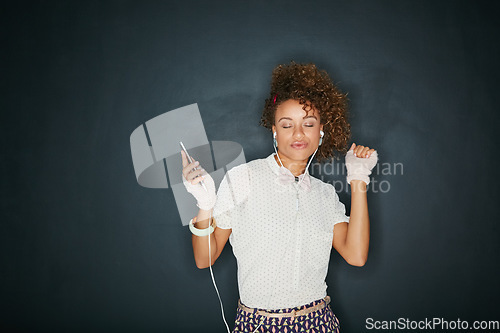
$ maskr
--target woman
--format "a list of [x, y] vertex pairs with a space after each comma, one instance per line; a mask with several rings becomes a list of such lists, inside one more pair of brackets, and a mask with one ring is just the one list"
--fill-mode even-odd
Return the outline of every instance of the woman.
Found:
[[[216, 195], [213, 179], [195, 162], [189, 163], [182, 152], [184, 184], [197, 200], [199, 214], [190, 224], [195, 261], [198, 268], [204, 268], [214, 264], [229, 238], [238, 266], [238, 283], [240, 295], [234, 332], [298, 332], [306, 330], [313, 332], [339, 332], [339, 322], [329, 306], [330, 298], [326, 294], [327, 286], [325, 282], [332, 245], [350, 265], [363, 266], [367, 259], [369, 242], [369, 220], [366, 193], [370, 173], [377, 161], [376, 150], [353, 143], [346, 155], [347, 180], [351, 187], [351, 214], [348, 218], [333, 186], [308, 175], [308, 167], [314, 157], [321, 160], [333, 157], [334, 151], [345, 154], [350, 133], [346, 110], [346, 96], [338, 90], [324, 71], [319, 71], [314, 64], [301, 65], [293, 62], [287, 65], [281, 65], [273, 70], [270, 96], [267, 100], [261, 120], [262, 125], [272, 130], [275, 153], [264, 159], [257, 159], [229, 170], [223, 180]], [[206, 188], [198, 185], [201, 180]]]

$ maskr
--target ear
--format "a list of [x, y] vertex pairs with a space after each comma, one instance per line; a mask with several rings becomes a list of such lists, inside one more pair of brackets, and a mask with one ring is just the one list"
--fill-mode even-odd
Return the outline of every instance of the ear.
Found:
[[272, 125], [272, 132], [275, 133], [276, 131], [276, 126], [274, 125]]
[[323, 131], [323, 124], [320, 124], [320, 130]]

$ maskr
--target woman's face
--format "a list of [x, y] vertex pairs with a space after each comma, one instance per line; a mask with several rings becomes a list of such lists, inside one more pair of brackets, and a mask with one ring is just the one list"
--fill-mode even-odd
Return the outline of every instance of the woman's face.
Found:
[[316, 109], [311, 110], [307, 113], [299, 102], [295, 100], [287, 100], [279, 105], [275, 114], [275, 123], [272, 127], [273, 132], [276, 132], [276, 138], [280, 155], [291, 160], [302, 161], [308, 159], [314, 152], [318, 148], [320, 136], [320, 130], [324, 129], [320, 121], [320, 117], [319, 113]]

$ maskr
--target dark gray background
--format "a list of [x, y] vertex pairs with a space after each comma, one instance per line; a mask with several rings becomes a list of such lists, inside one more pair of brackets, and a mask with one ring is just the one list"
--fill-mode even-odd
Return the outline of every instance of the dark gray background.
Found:
[[[349, 93], [354, 141], [378, 149], [381, 163], [404, 163], [404, 174], [375, 176], [378, 181], [387, 180], [391, 186], [389, 193], [368, 193], [372, 230], [369, 261], [363, 268], [351, 267], [333, 252], [327, 282], [334, 312], [339, 316], [344, 332], [363, 332], [366, 317], [382, 320], [441, 318], [448, 320], [498, 320], [499, 278], [498, 174], [499, 84], [498, 5], [493, 1], [273, 1], [265, 2], [205, 1], [106, 1], [42, 1], [1, 5], [2, 46], [1, 99], [2, 153], [0, 327], [22, 331], [225, 332], [218, 301], [208, 270], [197, 270], [193, 259], [189, 229], [182, 227], [171, 190], [142, 189], [135, 179], [129, 144], [131, 131], [157, 114], [198, 102], [209, 140], [231, 140], [242, 144], [247, 160], [266, 157], [272, 152], [271, 133], [257, 125], [275, 65], [291, 61], [313, 62], [327, 71], [343, 91]], [[233, 327], [238, 295], [235, 260], [229, 244], [214, 268], [229, 324]], [[340, 199], [350, 207], [349, 193], [340, 192]]]

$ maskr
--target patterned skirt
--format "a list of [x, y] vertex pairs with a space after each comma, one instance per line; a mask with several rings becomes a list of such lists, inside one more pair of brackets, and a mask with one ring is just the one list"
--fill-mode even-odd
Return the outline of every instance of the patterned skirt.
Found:
[[[253, 332], [257, 328], [257, 332], [286, 333], [302, 332], [309, 333], [317, 332], [324, 333], [328, 333], [332, 332], [336, 333], [340, 332], [338, 319], [332, 311], [329, 305], [306, 315], [294, 317], [270, 318], [254, 313], [260, 309], [252, 309], [253, 314], [243, 310], [238, 307], [235, 322], [235, 326], [232, 332]], [[267, 312], [276, 313], [290, 312], [294, 310], [299, 310], [312, 307], [323, 302], [323, 298], [304, 305], [293, 308], [274, 310], [267, 310]]]

